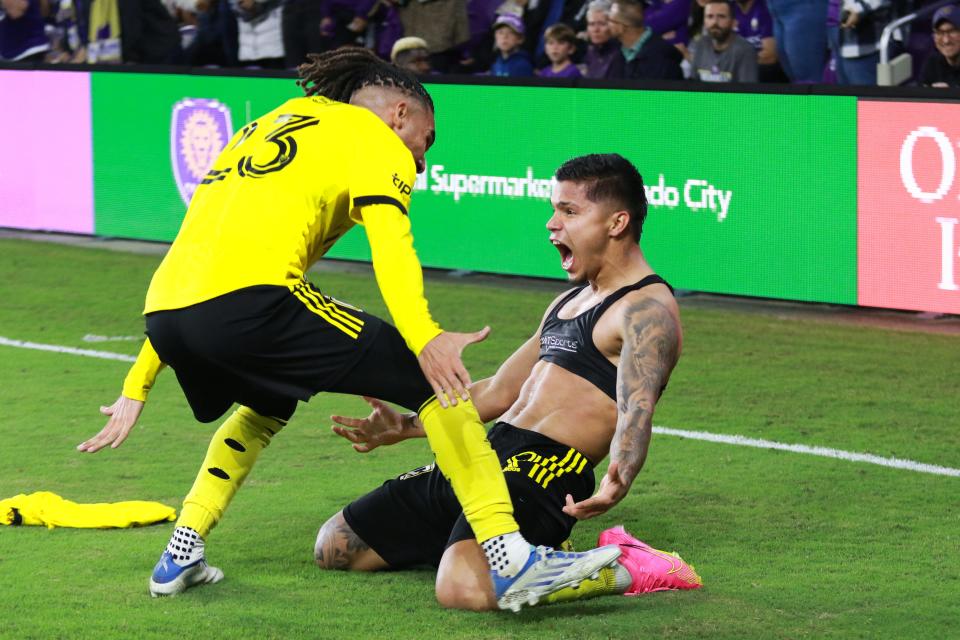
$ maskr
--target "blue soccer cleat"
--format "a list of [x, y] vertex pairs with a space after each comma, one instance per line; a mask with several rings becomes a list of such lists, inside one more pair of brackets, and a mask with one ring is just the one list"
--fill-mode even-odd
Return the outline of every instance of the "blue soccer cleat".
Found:
[[204, 556], [204, 542], [197, 532], [185, 527], [177, 527], [168, 545], [154, 568], [149, 584], [150, 596], [174, 596], [193, 586], [200, 584], [215, 583], [223, 579], [224, 575], [221, 569], [207, 565]]
[[533, 606], [543, 597], [567, 587], [575, 587], [585, 579], [596, 577], [601, 569], [613, 566], [621, 554], [620, 548], [616, 545], [609, 545], [582, 552], [565, 552], [542, 546], [530, 547], [530, 554], [522, 569], [516, 574], [509, 577], [501, 576], [497, 571], [491, 570], [491, 575], [499, 608], [519, 612], [523, 605]]
[[198, 560], [186, 566], [182, 566], [176, 563], [170, 553], [166, 549], [155, 567], [149, 582], [150, 596], [174, 596], [197, 584], [215, 583], [223, 579], [224, 575], [220, 569], [208, 565], [204, 559]]

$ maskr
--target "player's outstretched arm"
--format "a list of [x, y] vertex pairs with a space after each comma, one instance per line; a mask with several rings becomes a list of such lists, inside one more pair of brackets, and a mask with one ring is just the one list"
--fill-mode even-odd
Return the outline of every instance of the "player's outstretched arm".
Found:
[[78, 451], [93, 453], [108, 446], [115, 448], [121, 445], [137, 422], [145, 404], [143, 401], [137, 400], [122, 395], [110, 406], [100, 406], [100, 413], [109, 417], [108, 422], [99, 433], [77, 446]]
[[411, 350], [418, 358], [422, 370], [442, 406], [456, 405], [458, 397], [466, 399], [471, 377], [462, 363], [461, 354], [465, 346], [484, 339], [490, 329], [468, 334], [443, 332], [431, 316], [424, 296], [422, 268], [414, 251], [409, 219], [401, 207], [379, 203], [362, 207], [362, 215], [370, 246], [375, 275], [383, 298], [398, 330]]
[[109, 417], [108, 422], [99, 433], [77, 446], [77, 451], [93, 453], [109, 445], [112, 449], [120, 446], [128, 436], [138, 420], [148, 395], [160, 371], [165, 367], [148, 338], [142, 347], [134, 364], [125, 378], [121, 396], [110, 406], [101, 406], [100, 413]]
[[575, 503], [568, 497], [564, 512], [579, 519], [586, 519], [606, 512], [622, 500], [645, 461], [652, 432], [652, 419], [655, 405], [678, 359], [681, 341], [681, 329], [675, 310], [650, 295], [629, 302], [624, 314], [623, 328], [623, 342], [617, 379], [618, 423], [611, 445], [610, 464], [597, 493], [585, 501]]
[[331, 415], [331, 420], [336, 423], [332, 428], [333, 432], [350, 441], [357, 452], [366, 453], [380, 446], [388, 446], [409, 438], [427, 437], [423, 427], [415, 413], [401, 414], [380, 400], [364, 396], [364, 400], [372, 407], [372, 412], [365, 418], [357, 418], [335, 415]]

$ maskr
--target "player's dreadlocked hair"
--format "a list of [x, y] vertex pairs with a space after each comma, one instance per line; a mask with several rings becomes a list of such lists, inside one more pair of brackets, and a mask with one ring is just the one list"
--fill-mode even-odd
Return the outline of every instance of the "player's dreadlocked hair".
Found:
[[360, 89], [370, 86], [380, 86], [394, 88], [417, 99], [430, 111], [434, 111], [434, 105], [430, 96], [418, 80], [408, 72], [383, 61], [368, 49], [357, 47], [344, 47], [339, 49], [318, 54], [309, 54], [307, 63], [301, 64], [298, 68], [300, 79], [297, 83], [303, 88], [307, 96], [319, 95], [340, 102], [348, 102], [353, 94]]

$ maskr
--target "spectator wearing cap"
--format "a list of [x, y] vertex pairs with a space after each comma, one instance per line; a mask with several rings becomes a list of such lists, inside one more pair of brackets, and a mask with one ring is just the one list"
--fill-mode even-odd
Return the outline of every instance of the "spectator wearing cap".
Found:
[[947, 5], [937, 10], [932, 21], [934, 44], [937, 50], [928, 57], [920, 73], [920, 81], [922, 85], [941, 88], [952, 87], [960, 87], [960, 8], [956, 5]]
[[589, 78], [604, 78], [613, 58], [618, 54], [619, 44], [612, 36], [608, 19], [611, 4], [609, 0], [593, 0], [588, 4], [587, 15], [587, 30], [588, 47], [584, 59], [586, 69], [584, 75]]
[[498, 17], [493, 26], [495, 48], [498, 53], [490, 70], [490, 75], [504, 77], [528, 77], [533, 75], [533, 67], [530, 54], [522, 48], [525, 33], [524, 24], [520, 17], [513, 14], [503, 14]]
[[643, 4], [635, 0], [618, 0], [612, 4], [609, 16], [611, 34], [620, 42], [620, 51], [613, 59], [605, 77], [613, 79], [668, 79], [683, 80], [683, 75], [680, 64], [681, 55], [678, 49], [666, 42], [645, 25]]
[[744, 38], [733, 31], [733, 10], [728, 0], [709, 0], [704, 8], [704, 24], [708, 35], [693, 42], [691, 63], [694, 79], [709, 82], [758, 82], [758, 69], [756, 53], [751, 44]]
[[390, 54], [390, 60], [396, 66], [416, 74], [423, 75], [429, 74], [432, 70], [428, 48], [426, 41], [421, 38], [411, 36], [398, 39], [393, 45]]
[[572, 28], [562, 22], [549, 26], [545, 31], [545, 53], [551, 63], [537, 72], [541, 77], [560, 78], [578, 78], [582, 76], [581, 72], [573, 62], [572, 57], [576, 51], [577, 43], [576, 35]]

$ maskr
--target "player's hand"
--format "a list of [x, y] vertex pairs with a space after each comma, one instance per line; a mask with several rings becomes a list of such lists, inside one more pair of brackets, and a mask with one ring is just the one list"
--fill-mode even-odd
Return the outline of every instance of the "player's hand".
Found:
[[378, 447], [394, 444], [415, 434], [409, 433], [410, 429], [405, 429], [402, 415], [380, 400], [364, 396], [364, 400], [373, 408], [372, 412], [364, 419], [335, 415], [330, 416], [331, 420], [337, 424], [332, 426], [333, 432], [351, 442], [355, 451], [362, 453], [366, 453]]
[[104, 406], [100, 408], [101, 415], [110, 416], [107, 424], [98, 434], [77, 446], [77, 451], [93, 453], [109, 445], [113, 448], [120, 446], [127, 437], [139, 418], [144, 406], [144, 402], [121, 395], [114, 404], [108, 407]]
[[482, 341], [489, 335], [491, 329], [487, 326], [480, 331], [472, 333], [443, 332], [428, 342], [418, 357], [420, 366], [442, 407], [455, 406], [458, 398], [465, 399], [469, 398], [468, 389], [472, 383], [468, 372], [462, 363], [461, 354], [468, 345]]
[[579, 520], [583, 520], [604, 514], [610, 509], [621, 501], [628, 492], [630, 487], [630, 483], [625, 483], [620, 476], [617, 462], [612, 462], [602, 480], [599, 489], [595, 495], [585, 500], [575, 503], [571, 495], [566, 495], [566, 504], [562, 509], [564, 513]]

